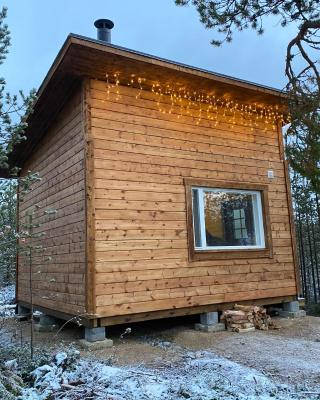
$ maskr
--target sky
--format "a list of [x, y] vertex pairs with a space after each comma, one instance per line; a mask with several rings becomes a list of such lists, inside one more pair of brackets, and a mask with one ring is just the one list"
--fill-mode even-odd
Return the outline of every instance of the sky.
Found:
[[8, 88], [12, 93], [21, 89], [27, 92], [30, 88], [38, 88], [67, 36], [70, 32], [96, 39], [96, 30], [93, 24], [97, 18], [107, 18], [113, 20], [115, 25], [112, 31], [112, 43], [179, 62], [281, 89], [285, 84], [284, 68], [286, 45], [295, 32], [294, 27], [283, 29], [275, 18], [267, 21], [266, 32], [262, 37], [251, 31], [246, 31], [235, 35], [233, 43], [217, 48], [212, 46], [209, 41], [215, 37], [215, 33], [204, 28], [195, 9], [191, 6], [187, 7], [177, 7], [172, 0], [11, 0], [6, 0], [2, 3], [8, 7], [7, 23], [11, 32], [12, 43], [9, 56], [0, 69], [0, 75], [6, 78]]

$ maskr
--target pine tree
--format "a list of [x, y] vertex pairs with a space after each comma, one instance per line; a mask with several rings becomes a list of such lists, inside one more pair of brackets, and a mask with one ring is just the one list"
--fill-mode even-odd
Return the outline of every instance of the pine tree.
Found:
[[264, 33], [264, 24], [267, 17], [276, 16], [280, 24], [276, 24], [284, 28], [291, 24], [297, 28], [296, 36], [289, 41], [285, 56], [285, 72], [288, 79], [286, 89], [288, 96], [288, 103], [292, 121], [291, 125], [287, 132], [289, 137], [287, 151], [287, 155], [292, 168], [309, 180], [312, 189], [320, 195], [320, 84], [319, 52], [320, 48], [320, 0], [310, 0], [306, 1], [296, 0], [225, 0], [221, 1], [201, 0], [175, 0], [175, 4], [183, 6], [191, 4], [196, 8], [205, 27], [216, 31], [217, 37], [212, 40], [213, 45], [220, 46], [225, 42], [231, 42], [235, 31], [242, 31], [246, 29], [252, 29], [260, 35]]
[[[8, 158], [15, 145], [25, 140], [24, 132], [27, 126], [27, 119], [32, 109], [33, 104], [35, 100], [35, 92], [33, 89], [27, 97], [21, 90], [18, 95], [12, 95], [7, 91], [5, 78], [0, 78], [0, 171], [6, 171], [6, 175], [14, 177], [10, 181], [5, 179], [0, 179], [0, 256], [2, 261], [0, 267], [0, 284], [7, 284], [13, 281], [17, 248], [17, 240], [18, 234], [16, 228], [16, 205], [17, 201], [16, 190], [18, 178], [17, 177], [18, 169], [14, 166], [8, 166]], [[7, 7], [2, 7], [0, 14], [0, 66], [5, 62], [11, 43], [10, 32], [5, 22], [7, 15]], [[21, 179], [22, 189], [26, 190], [29, 185], [35, 180], [31, 173], [30, 175]]]
[[[8, 168], [8, 156], [16, 144], [25, 139], [24, 132], [27, 126], [27, 122], [26, 121], [32, 109], [33, 104], [35, 100], [35, 92], [33, 89], [27, 97], [21, 90], [18, 95], [11, 95], [6, 89], [6, 81], [2, 76], [0, 79], [0, 169]], [[6, 59], [9, 49], [11, 41], [10, 34], [7, 24], [4, 23], [7, 16], [7, 8], [3, 7], [0, 13], [0, 65], [2, 65]], [[9, 171], [12, 173], [16, 172], [15, 167], [14, 170]]]

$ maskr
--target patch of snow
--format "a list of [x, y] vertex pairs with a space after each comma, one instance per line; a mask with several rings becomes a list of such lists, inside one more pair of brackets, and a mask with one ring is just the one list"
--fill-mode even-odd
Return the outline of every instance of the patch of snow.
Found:
[[37, 310], [33, 312], [33, 314], [35, 317], [39, 317], [43, 315], [43, 313]]
[[150, 399], [155, 400], [180, 400], [184, 399], [203, 400], [223, 399], [228, 400], [271, 400], [316, 399], [317, 397], [311, 394], [304, 394], [307, 388], [295, 388], [272, 381], [266, 376], [256, 370], [231, 361], [207, 351], [186, 353], [183, 361], [179, 366], [157, 369], [146, 368], [142, 366], [128, 367], [117, 367], [109, 366], [97, 361], [74, 359], [73, 363], [68, 361], [69, 354], [61, 352], [57, 354], [52, 363], [40, 367], [33, 371], [34, 384], [32, 388], [24, 389], [22, 400], [43, 400], [50, 398], [69, 400], [88, 396], [93, 399], [134, 400]]
[[15, 285], [11, 285], [0, 288], [0, 317], [10, 317], [14, 315], [15, 310], [15, 306], [14, 302], [15, 298]]
[[162, 340], [162, 339], [145, 336], [142, 336], [141, 339], [143, 343], [147, 343], [151, 346], [154, 347], [158, 347], [165, 350], [175, 347], [177, 349], [181, 347], [179, 346], [178, 346], [172, 342], [171, 342], [167, 340]]
[[7, 286], [0, 288], [0, 306], [11, 304], [15, 303], [14, 302], [15, 296], [15, 285], [10, 285], [8, 286]]
[[121, 369], [119, 368], [103, 365], [102, 366], [100, 371], [101, 377], [99, 380], [100, 382], [103, 381], [110, 379], [110, 378], [115, 376], [121, 372]]
[[57, 366], [59, 366], [65, 362], [68, 357], [68, 354], [65, 352], [60, 352], [55, 355], [55, 361]]
[[14, 359], [10, 360], [4, 362], [4, 367], [9, 370], [14, 371], [16, 371], [18, 368], [18, 364], [17, 359]]

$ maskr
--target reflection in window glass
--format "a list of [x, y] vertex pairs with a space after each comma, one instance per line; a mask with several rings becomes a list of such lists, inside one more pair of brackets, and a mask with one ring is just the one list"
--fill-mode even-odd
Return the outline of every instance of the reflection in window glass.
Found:
[[223, 192], [204, 192], [205, 223], [207, 246], [239, 246], [256, 245], [255, 233], [253, 216], [252, 201], [252, 195]]
[[262, 216], [260, 192], [248, 191], [243, 190], [239, 191], [229, 189], [212, 189], [192, 188], [193, 208], [194, 237], [196, 248], [237, 248], [248, 247], [246, 248], [264, 247], [263, 219]]

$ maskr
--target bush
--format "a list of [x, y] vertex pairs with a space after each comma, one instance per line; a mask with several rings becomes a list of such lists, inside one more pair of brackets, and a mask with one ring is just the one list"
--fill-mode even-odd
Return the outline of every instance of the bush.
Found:
[[37, 349], [34, 354], [34, 358], [32, 360], [30, 357], [30, 348], [28, 344], [23, 345], [25, 346], [17, 347], [12, 346], [0, 347], [0, 364], [4, 364], [9, 361], [15, 360], [17, 366], [16, 371], [19, 375], [25, 382], [29, 382], [31, 380], [30, 376], [31, 372], [37, 368], [46, 364], [50, 361], [52, 357], [48, 351], [42, 350]]
[[22, 378], [15, 372], [5, 365], [0, 368], [0, 399], [12, 400], [16, 399], [22, 392], [24, 385]]

